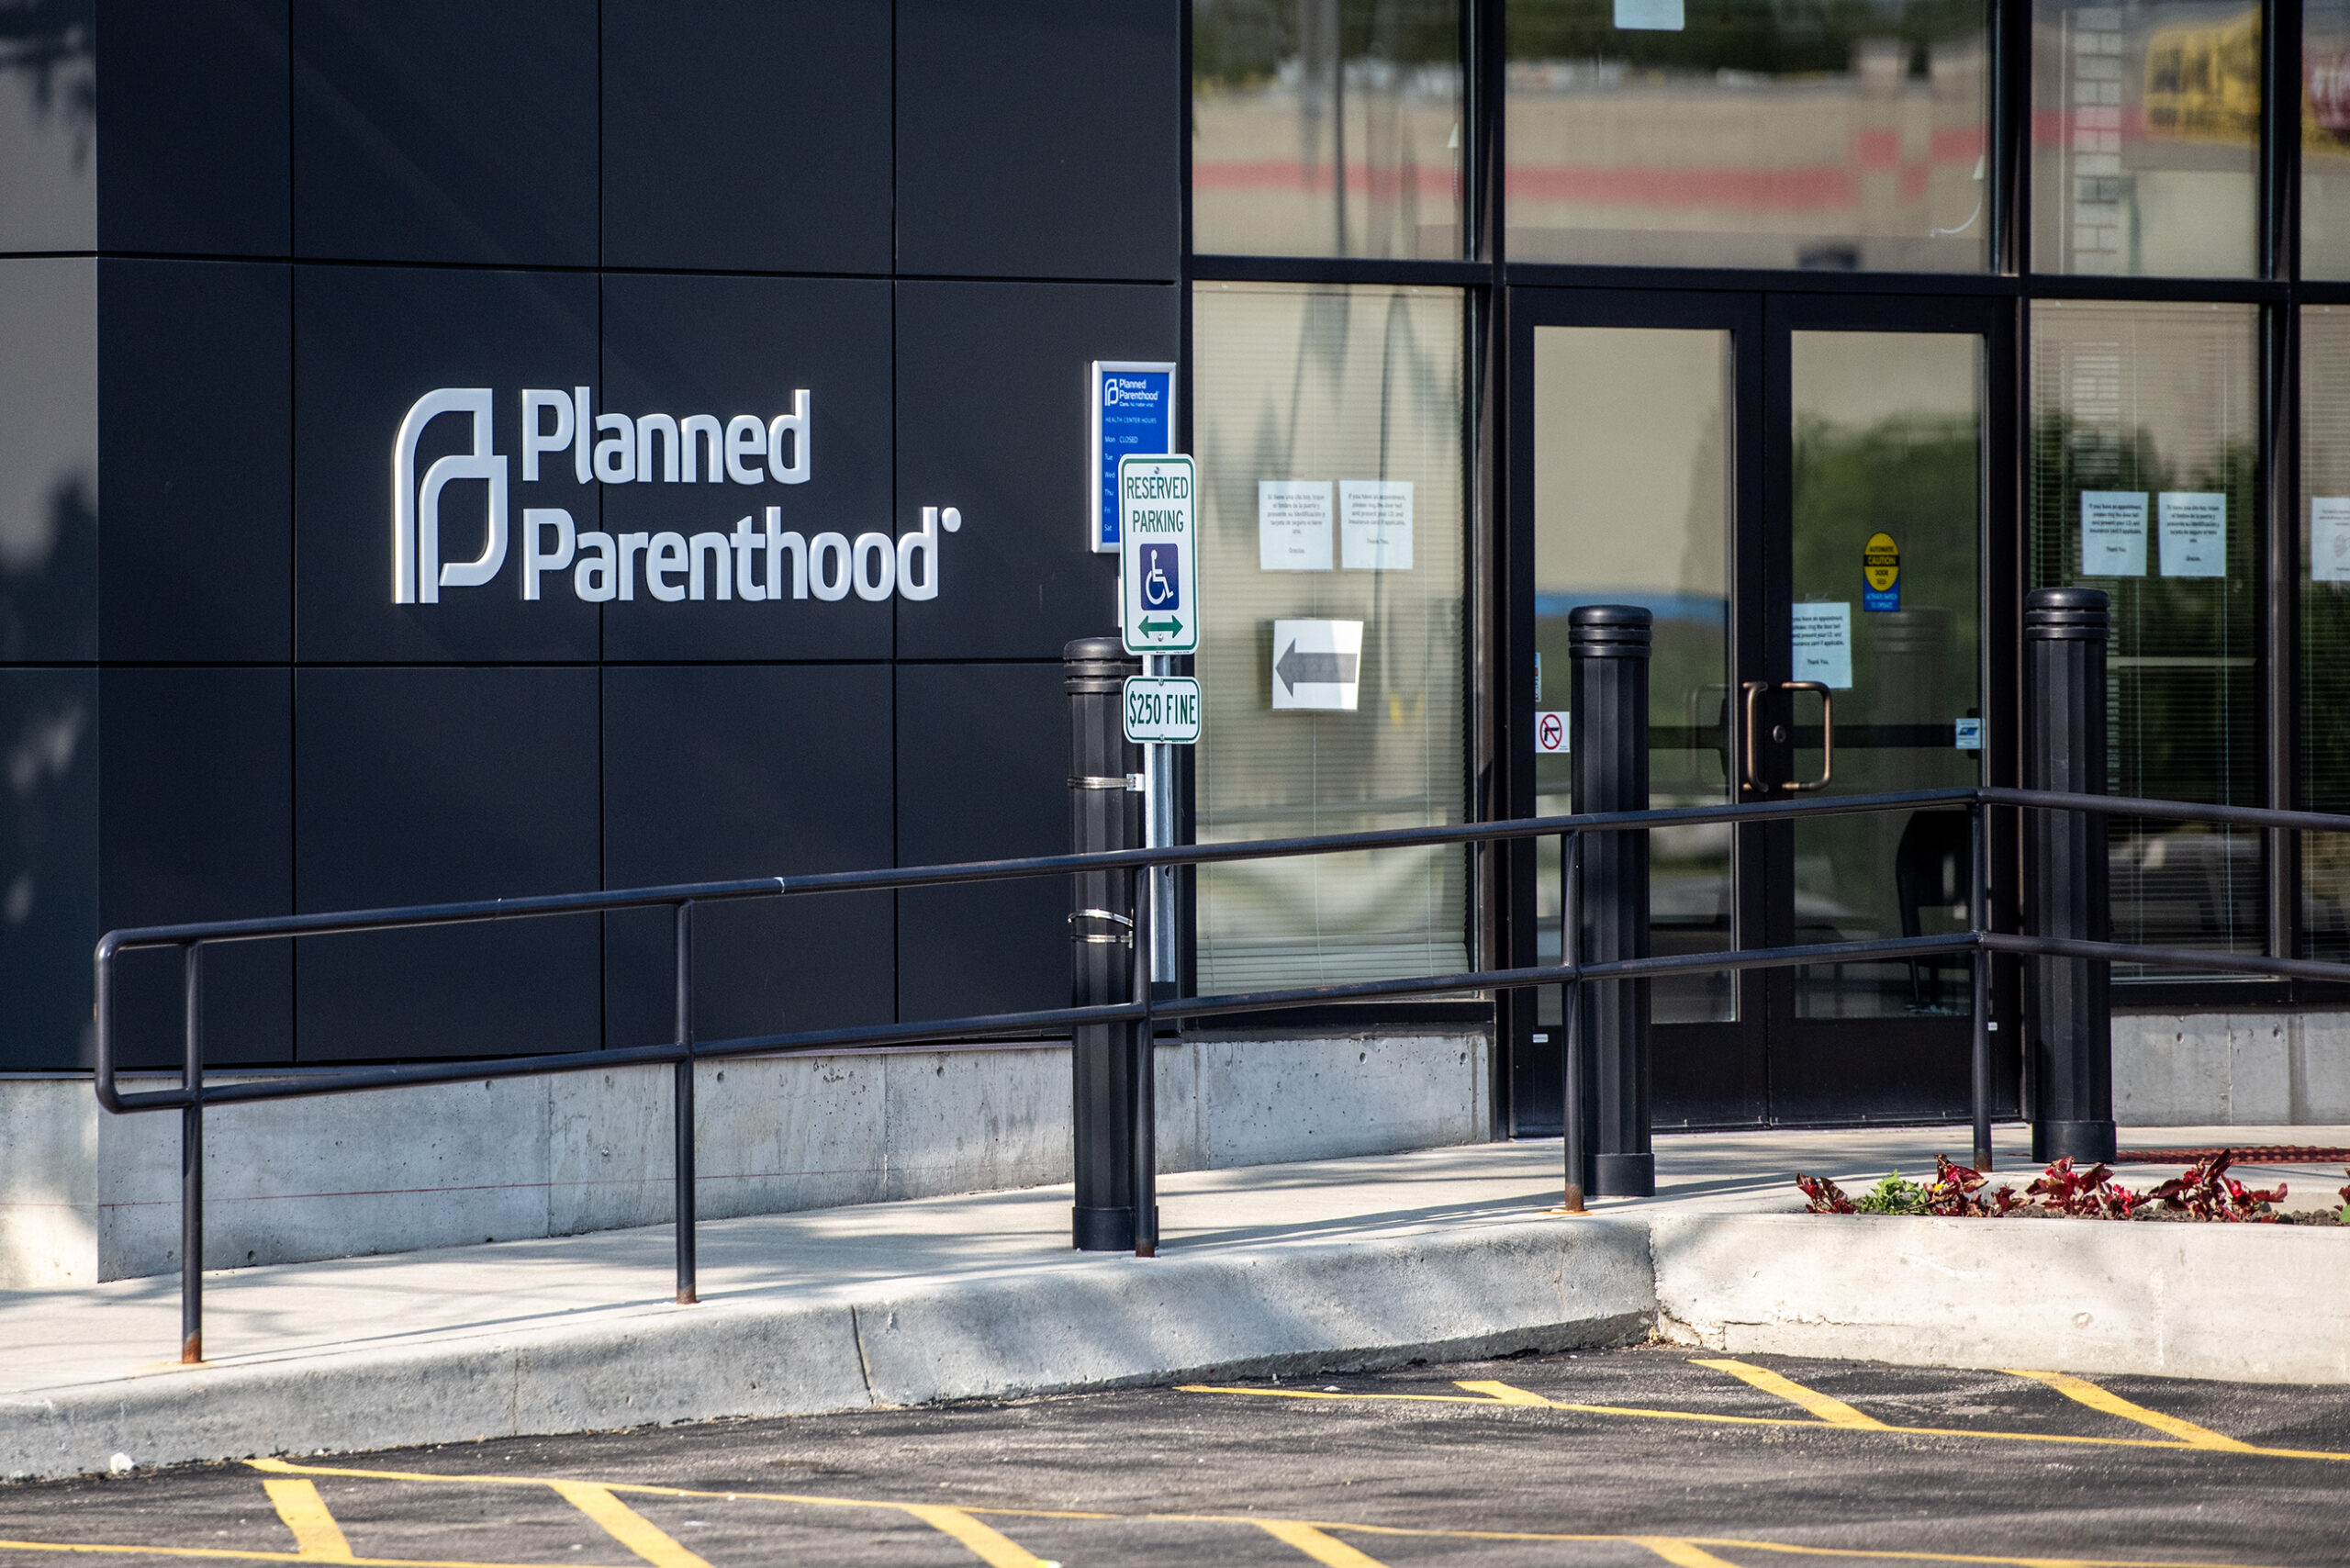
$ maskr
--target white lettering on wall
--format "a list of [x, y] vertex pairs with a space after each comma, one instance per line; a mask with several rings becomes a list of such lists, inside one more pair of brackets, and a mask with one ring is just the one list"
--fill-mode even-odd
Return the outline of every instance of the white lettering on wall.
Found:
[[[541, 601], [546, 576], [567, 574], [574, 596], [586, 602], [637, 601], [639, 584], [655, 601], [817, 599], [935, 599], [941, 580], [939, 535], [962, 527], [958, 508], [924, 506], [920, 529], [893, 538], [884, 532], [822, 531], [811, 537], [781, 528], [781, 508], [766, 505], [760, 531], [746, 513], [725, 533], [712, 526], [617, 533], [578, 528], [569, 510], [524, 505], [520, 528], [520, 598]], [[596, 412], [590, 386], [524, 389], [520, 393], [523, 486], [541, 483], [543, 465], [568, 450], [576, 484], [805, 485], [812, 476], [811, 392], [795, 388], [789, 411], [775, 416]], [[437, 603], [441, 588], [487, 587], [502, 572], [509, 548], [508, 457], [495, 451], [492, 388], [440, 388], [420, 397], [398, 425], [393, 454], [394, 603]], [[474, 561], [444, 562], [441, 557], [441, 504], [446, 486], [463, 480], [485, 485], [483, 549]], [[418, 453], [428, 427], [445, 415], [468, 420], [471, 449], [442, 456], [417, 476]]]

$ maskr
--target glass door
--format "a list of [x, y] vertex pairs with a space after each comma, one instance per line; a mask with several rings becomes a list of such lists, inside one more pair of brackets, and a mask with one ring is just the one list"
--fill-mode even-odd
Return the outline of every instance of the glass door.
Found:
[[[2000, 380], [2000, 304], [1870, 297], [1515, 290], [1513, 524], [1523, 638], [1516, 810], [1565, 812], [1570, 760], [1561, 745], [1569, 700], [1566, 614], [1580, 603], [1638, 603], [1656, 617], [1650, 719], [1651, 802], [1659, 806], [1923, 789], [1975, 781], [1986, 755], [1984, 605], [1991, 390]], [[1653, 986], [1653, 1107], [1659, 1127], [1930, 1118], [1965, 1114], [1969, 993], [1964, 964], [1949, 959], [1695, 976]], [[1968, 852], [1965, 813], [1916, 810], [1738, 830], [1699, 827], [1651, 835], [1651, 949], [1659, 954], [1946, 931], [1963, 923]], [[1511, 1082], [1519, 1132], [1555, 1132], [1561, 997], [1554, 987], [1519, 1028]], [[1554, 844], [1531, 856], [1533, 954], [1554, 959], [1560, 948], [1560, 877]]]
[[[1740, 677], [1741, 708], [1751, 705], [1754, 744], [1740, 756], [1744, 800], [1897, 792], [1971, 784], [1983, 778], [1986, 670], [1983, 623], [1989, 391], [1998, 306], [1813, 297], [1774, 297], [1767, 305], [1766, 482], [1761, 638]], [[1967, 1104], [1970, 992], [1965, 962], [1957, 958], [1827, 965], [1768, 971], [1764, 981], [1772, 1120], [1798, 1123], [1964, 1116]], [[1928, 809], [1818, 818], [1759, 831], [1771, 943], [1814, 943], [1937, 934], [1964, 928], [1971, 845], [1964, 810]]]

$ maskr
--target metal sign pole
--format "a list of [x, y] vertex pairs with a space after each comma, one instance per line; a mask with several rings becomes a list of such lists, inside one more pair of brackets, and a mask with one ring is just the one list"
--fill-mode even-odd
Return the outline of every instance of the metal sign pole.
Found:
[[[1154, 848], [1172, 846], [1175, 842], [1175, 747], [1162, 741], [1146, 747], [1146, 846]], [[1176, 978], [1174, 895], [1173, 868], [1156, 868], [1150, 876], [1152, 928], [1150, 979], [1154, 983], [1172, 983]], [[1146, 674], [1165, 678], [1172, 674], [1173, 658], [1169, 655], [1151, 655], [1145, 659]]]

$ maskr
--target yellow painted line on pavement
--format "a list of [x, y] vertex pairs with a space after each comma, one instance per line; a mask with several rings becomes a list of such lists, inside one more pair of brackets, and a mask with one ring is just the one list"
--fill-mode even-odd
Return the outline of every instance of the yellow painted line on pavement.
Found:
[[[1168, 1524], [1192, 1523], [1254, 1527], [1296, 1546], [1302, 1530], [1324, 1537], [1329, 1549], [1348, 1549], [1331, 1533], [1406, 1539], [1639, 1545], [1681, 1568], [1732, 1568], [1707, 1549], [1726, 1549], [1857, 1562], [1926, 1562], [1981, 1568], [2274, 1568], [2268, 1565], [2200, 1560], [2153, 1560], [2075, 1553], [2060, 1557], [1944, 1552], [1897, 1547], [1841, 1548], [1744, 1538], [1678, 1537], [1607, 1533], [1487, 1530], [1378, 1525], [1336, 1520], [1205, 1514], [1032, 1509], [979, 1505], [956, 1509], [900, 1500], [683, 1488], [635, 1483], [578, 1483], [605, 1492], [707, 1499], [775, 1502], [907, 1513], [942, 1529], [928, 1514], [960, 1516], [976, 1529], [987, 1529], [975, 1517]], [[0, 1551], [169, 1556], [278, 1563], [316, 1562], [297, 1552], [106, 1543], [69, 1543], [0, 1540]], [[252, 1460], [248, 1465], [269, 1471], [405, 1482], [546, 1487], [554, 1484], [544, 1476], [470, 1475], [292, 1464], [283, 1460]], [[452, 1560], [353, 1557], [356, 1568], [586, 1568], [576, 1561], [550, 1564], [493, 1563]], [[992, 1567], [1039, 1568], [1039, 1561], [996, 1532], [988, 1531], [1008, 1554], [987, 1560]], [[1356, 1558], [1316, 1561], [1378, 1564], [1358, 1551]], [[2138, 1446], [2185, 1449], [2184, 1443], [2140, 1442]], [[1460, 1403], [1496, 1404], [1483, 1397]]]
[[348, 1563], [355, 1560], [351, 1546], [311, 1480], [296, 1478], [271, 1478], [263, 1481], [264, 1489], [279, 1517], [294, 1535], [300, 1557]]
[[1722, 1359], [1699, 1359], [1687, 1363], [1729, 1373], [1757, 1389], [1798, 1406], [1827, 1425], [1852, 1429], [1890, 1430], [1886, 1424], [1863, 1413], [1846, 1403], [1802, 1385], [1770, 1369], [1737, 1360]]
[[[1861, 1424], [1794, 1417], [1769, 1417], [1645, 1407], [1590, 1405], [1545, 1398], [1515, 1389], [1511, 1399], [1486, 1393], [1458, 1395], [1351, 1393], [1216, 1385], [1178, 1385], [1176, 1392], [1322, 1402], [1425, 1402], [1498, 1408], [1528, 1406], [1539, 1402], [1554, 1411], [1647, 1419], [1867, 1433], [1878, 1435], [2037, 1443], [2062, 1446], [2118, 1447], [2172, 1451], [2209, 1450], [2212, 1445], [2177, 1439], [2140, 1439], [2052, 1433], [1907, 1426], [1882, 1423], [1853, 1410]], [[2350, 1463], [2350, 1453], [2246, 1445], [2227, 1450], [2262, 1457]], [[1508, 1386], [1479, 1383], [1481, 1390]]]
[[991, 1568], [1042, 1568], [1042, 1560], [961, 1508], [924, 1504], [897, 1505], [907, 1513], [963, 1545]]
[[1456, 1382], [1456, 1386], [1483, 1395], [1499, 1404], [1546, 1407], [1552, 1407], [1553, 1402], [1547, 1397], [1497, 1381], [1479, 1380], [1461, 1380]]
[[1386, 1568], [1382, 1563], [1349, 1544], [1332, 1536], [1314, 1525], [1285, 1519], [1257, 1519], [1256, 1524], [1267, 1533], [1328, 1568]]
[[543, 1484], [654, 1568], [708, 1568], [711, 1565], [615, 1496], [608, 1485], [568, 1480], [548, 1480]]
[[2085, 1406], [2159, 1430], [2194, 1448], [2239, 1452], [2262, 1452], [2248, 1444], [2188, 1421], [2142, 1406], [2083, 1378], [2063, 1372], [2010, 1369], [2000, 1369], [2010, 1375], [2039, 1381]]
[[[55, 1552], [60, 1553], [163, 1556], [221, 1561], [297, 1563], [320, 1561], [302, 1553], [273, 1551], [88, 1542], [55, 1542], [0, 1539], [0, 1551]], [[576, 1561], [554, 1563], [484, 1562], [465, 1560], [402, 1559], [355, 1557], [340, 1560], [366, 1568], [588, 1568]]]
[[1666, 1537], [1630, 1537], [1676, 1568], [1737, 1568], [1734, 1564], [1704, 1550], [1690, 1540]]
[[1325, 1402], [1425, 1402], [1485, 1406], [1542, 1406], [1560, 1411], [1707, 1423], [1813, 1428], [1821, 1423], [1792, 1417], [1771, 1417], [1579, 1404], [1553, 1400], [1504, 1384], [1480, 1383], [1472, 1385], [1480, 1389], [1508, 1389], [1509, 1397], [1489, 1393], [1459, 1395], [1336, 1393], [1318, 1391], [1213, 1385], [1178, 1385], [1177, 1393], [1220, 1394]]

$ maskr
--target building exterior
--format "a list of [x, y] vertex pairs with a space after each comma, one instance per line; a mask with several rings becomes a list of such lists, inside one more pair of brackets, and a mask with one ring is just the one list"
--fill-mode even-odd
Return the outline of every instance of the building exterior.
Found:
[[[1566, 610], [1628, 600], [1657, 613], [1652, 768], [1658, 802], [1771, 798], [1819, 768], [1818, 711], [1783, 682], [1830, 687], [1840, 790], [2018, 777], [2020, 593], [2080, 581], [2115, 593], [2113, 787], [2121, 793], [2350, 810], [2341, 653], [2350, 626], [2350, 12], [2332, 0], [1802, 4], [1737, 0], [43, 0], [0, 33], [0, 1060], [9, 1127], [8, 1202], [136, 1230], [140, 1211], [87, 1104], [91, 943], [122, 925], [1055, 851], [1066, 846], [1061, 645], [1113, 625], [1113, 562], [1088, 539], [1088, 365], [1175, 361], [1180, 439], [1201, 463], [1206, 721], [1182, 809], [1202, 841], [1562, 811]], [[224, 955], [206, 1002], [217, 1061], [246, 1068], [591, 1048], [665, 1036], [668, 953], [657, 916], [344, 940]], [[1556, 999], [1539, 993], [1297, 1016], [1188, 1036], [1194, 1164], [1557, 1129]], [[1658, 989], [1660, 1126], [1938, 1118], [1964, 1110], [1966, 987], [1952, 971], [1871, 965]], [[699, 979], [706, 1036], [1049, 1005], [1066, 999], [1065, 889], [1044, 883], [733, 908], [708, 917]], [[1204, 870], [1183, 903], [1186, 974], [1203, 991], [1447, 969], [1557, 952], [1555, 857], [1416, 853]], [[1049, 1046], [789, 1068], [795, 1122], [743, 1131], [742, 1209], [1046, 1178], [1065, 1170], [1066, 1060]], [[1928, 815], [1656, 840], [1659, 948], [1936, 929], [1960, 901], [1947, 821]], [[2121, 975], [2116, 1039], [2124, 1121], [2350, 1117], [2350, 1002], [2304, 984]], [[2116, 931], [2212, 949], [2350, 957], [2350, 862], [2330, 839], [2115, 825]], [[659, 1217], [594, 1190], [652, 1103], [383, 1099], [308, 1129], [430, 1187], [528, 1142], [501, 1182], [574, 1193], [493, 1221], [507, 1235]], [[1352, 624], [1357, 688], [1285, 681], [1278, 622]], [[127, 993], [143, 1061], [175, 1058], [177, 976], [145, 954]], [[289, 1175], [256, 1153], [253, 1193], [353, 1190], [348, 1170]], [[337, 1245], [300, 1240], [255, 1219], [256, 1258]], [[161, 1267], [162, 1231], [93, 1268]], [[1999, 974], [2001, 1039], [2020, 1041], [2018, 977]], [[1995, 902], [2016, 909], [2015, 846], [2001, 843]]]

